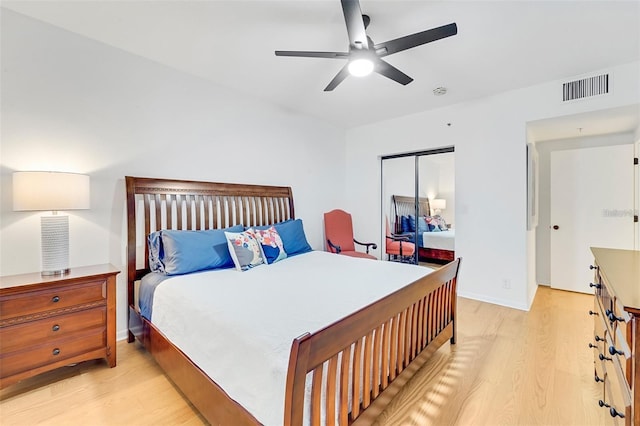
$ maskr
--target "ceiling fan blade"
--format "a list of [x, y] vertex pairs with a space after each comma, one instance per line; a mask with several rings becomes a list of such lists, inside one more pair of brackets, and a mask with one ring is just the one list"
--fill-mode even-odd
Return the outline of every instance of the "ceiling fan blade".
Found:
[[452, 36], [457, 34], [457, 25], [454, 23], [431, 29], [374, 45], [374, 48], [379, 57], [383, 57], [389, 55], [418, 46], [444, 38]]
[[335, 89], [349, 74], [348, 68], [348, 64], [346, 64], [331, 81], [328, 85], [324, 90], [325, 91], [331, 91]]
[[347, 29], [350, 45], [351, 46], [358, 49], [368, 49], [368, 45], [364, 22], [359, 2], [359, 0], [341, 0], [343, 12]]
[[413, 81], [413, 79], [401, 71], [390, 64], [380, 59], [378, 59], [375, 64], [374, 70], [378, 73], [382, 75], [403, 85], [407, 85]]
[[305, 51], [275, 51], [276, 56], [302, 57], [328, 58], [337, 58], [339, 59], [344, 58], [348, 58], [349, 54], [345, 52], [327, 52]]

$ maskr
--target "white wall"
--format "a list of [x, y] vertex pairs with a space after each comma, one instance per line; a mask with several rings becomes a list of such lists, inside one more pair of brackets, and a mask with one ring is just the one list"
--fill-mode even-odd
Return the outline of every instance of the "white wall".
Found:
[[123, 271], [118, 277], [117, 295], [118, 335], [124, 338], [126, 327], [125, 245], [126, 241], [124, 175], [293, 186], [296, 216], [303, 219], [309, 240], [313, 248], [322, 249], [322, 212], [343, 205], [343, 188], [345, 177], [344, 131], [313, 119], [303, 117], [153, 62], [9, 11], [2, 10], [1, 170], [0, 274], [7, 275], [40, 270], [39, 212], [13, 212], [11, 204], [11, 172], [19, 170], [49, 170], [88, 173], [91, 178], [91, 210], [70, 213], [70, 265], [75, 266], [110, 262]]
[[534, 120], [635, 104], [640, 101], [640, 62], [608, 68], [617, 87], [624, 88], [611, 94], [579, 102], [561, 104], [561, 81], [556, 81], [517, 90], [465, 103], [352, 129], [347, 132], [347, 203], [353, 214], [356, 231], [375, 226], [378, 219], [371, 211], [379, 211], [379, 156], [455, 145], [456, 254], [463, 258], [459, 286], [459, 295], [523, 309], [529, 309], [536, 287], [534, 276], [535, 265], [534, 232], [526, 232], [526, 122]]
[[[539, 168], [538, 225], [536, 229], [536, 283], [550, 285], [550, 242], [551, 238], [550, 205], [551, 183], [550, 179], [551, 167], [551, 152], [556, 151], [574, 149], [627, 144], [633, 143], [633, 134], [629, 133], [614, 134], [538, 142], [536, 146], [539, 157]], [[607, 161], [604, 157], [601, 161]]]
[[[447, 224], [454, 225], [455, 213], [455, 153], [444, 153], [440, 154], [419, 157], [420, 169], [421, 196], [431, 199], [444, 199], [446, 202], [446, 208], [441, 211], [441, 216], [445, 219]], [[435, 176], [430, 175], [429, 170], [436, 172]]]
[[394, 215], [391, 197], [394, 195], [413, 197], [415, 194], [415, 157], [412, 156], [408, 157], [404, 157], [382, 160], [382, 174], [383, 214], [389, 218], [391, 227], [393, 219]]

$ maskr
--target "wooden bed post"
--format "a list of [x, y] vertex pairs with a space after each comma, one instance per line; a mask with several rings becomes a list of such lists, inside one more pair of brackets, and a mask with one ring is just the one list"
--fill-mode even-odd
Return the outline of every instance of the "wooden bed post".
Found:
[[457, 339], [457, 279], [459, 271], [462, 258], [457, 258], [458, 262], [454, 278], [452, 280], [452, 287], [451, 291], [452, 297], [450, 309], [453, 329], [453, 333], [449, 343], [455, 344]]
[[[129, 308], [134, 300], [134, 284], [136, 277], [136, 240], [135, 217], [135, 181], [132, 177], [126, 176], [125, 179], [127, 199], [126, 198], [127, 212], [127, 289], [128, 295], [127, 320], [129, 323]], [[130, 324], [128, 327], [128, 343], [135, 342], [135, 336], [131, 330]]]
[[284, 426], [301, 426], [303, 423], [303, 412], [305, 392], [305, 386], [306, 368], [308, 360], [310, 347], [308, 344], [304, 344], [305, 340], [310, 336], [310, 333], [306, 333], [294, 339], [291, 348], [287, 373], [284, 409]]

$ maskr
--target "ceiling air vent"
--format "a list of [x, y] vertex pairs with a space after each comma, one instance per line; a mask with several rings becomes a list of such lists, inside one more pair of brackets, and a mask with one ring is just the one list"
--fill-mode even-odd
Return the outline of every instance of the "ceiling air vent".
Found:
[[563, 102], [573, 100], [609, 93], [610, 88], [609, 81], [609, 74], [604, 74], [595, 76], [569, 82], [563, 84]]

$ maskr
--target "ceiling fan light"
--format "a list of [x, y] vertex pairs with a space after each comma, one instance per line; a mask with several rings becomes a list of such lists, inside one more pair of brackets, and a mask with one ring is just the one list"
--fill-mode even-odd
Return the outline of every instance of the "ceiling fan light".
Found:
[[349, 73], [354, 76], [358, 77], [362, 77], [368, 75], [373, 71], [374, 65], [372, 61], [368, 59], [364, 58], [355, 59], [350, 61], [348, 67]]

